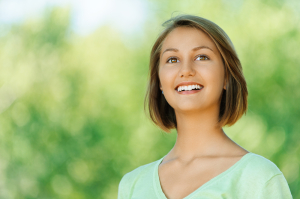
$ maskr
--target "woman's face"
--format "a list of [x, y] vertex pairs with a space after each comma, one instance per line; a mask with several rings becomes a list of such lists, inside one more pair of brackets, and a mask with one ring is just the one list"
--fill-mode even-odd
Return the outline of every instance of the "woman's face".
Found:
[[223, 89], [225, 89], [224, 74], [224, 68], [221, 56], [217, 48], [208, 35], [198, 29], [187, 27], [179, 27], [171, 31], [165, 39], [162, 46], [160, 57], [159, 70], [160, 88], [163, 92], [166, 99], [170, 105], [174, 108], [175, 112], [190, 112], [207, 110], [211, 109], [215, 110], [219, 110], [220, 98]]

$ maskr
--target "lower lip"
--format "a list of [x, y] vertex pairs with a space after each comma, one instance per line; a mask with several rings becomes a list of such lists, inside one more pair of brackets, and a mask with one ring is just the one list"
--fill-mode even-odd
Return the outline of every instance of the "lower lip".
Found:
[[196, 90], [186, 91], [182, 91], [180, 92], [176, 90], [178, 94], [187, 95], [188, 94], [192, 94], [200, 92], [203, 88], [199, 89], [201, 90]]

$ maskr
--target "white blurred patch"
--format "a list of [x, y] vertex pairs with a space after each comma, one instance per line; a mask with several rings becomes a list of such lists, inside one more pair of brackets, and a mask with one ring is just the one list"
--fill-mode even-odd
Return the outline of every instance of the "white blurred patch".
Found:
[[88, 34], [92, 32], [102, 25], [107, 24], [112, 26], [120, 30], [125, 33], [131, 33], [139, 30], [145, 20], [147, 13], [147, 6], [145, 1], [141, 0], [128, 0], [124, 1], [120, 0], [82, 0], [2, 0], [0, 3], [0, 24], [19, 23], [29, 18], [36, 17], [41, 17], [47, 8], [55, 6], [64, 7], [71, 7], [72, 11], [72, 27], [75, 32], [81, 34]]

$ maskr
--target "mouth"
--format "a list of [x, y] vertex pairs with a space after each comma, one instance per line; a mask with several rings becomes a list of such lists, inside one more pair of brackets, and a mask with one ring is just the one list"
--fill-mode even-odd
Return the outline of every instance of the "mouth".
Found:
[[204, 88], [204, 86], [196, 82], [192, 81], [184, 81], [180, 83], [175, 87], [176, 92], [179, 94], [191, 94], [199, 92]]
[[193, 91], [201, 90], [203, 87], [202, 85], [196, 84], [191, 84], [193, 85], [188, 85], [178, 86], [174, 89], [178, 92]]
[[176, 93], [183, 94], [192, 94], [200, 92], [200, 89], [201, 91], [204, 87], [204, 86], [197, 84], [191, 84], [193, 85], [188, 85], [178, 86], [174, 89], [178, 92]]

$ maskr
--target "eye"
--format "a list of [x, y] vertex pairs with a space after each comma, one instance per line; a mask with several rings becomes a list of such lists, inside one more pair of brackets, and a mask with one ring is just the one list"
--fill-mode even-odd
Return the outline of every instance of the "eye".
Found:
[[176, 63], [180, 61], [175, 57], [172, 57], [168, 59], [167, 62], [168, 63]]
[[209, 58], [205, 55], [198, 55], [195, 60], [209, 60]]

